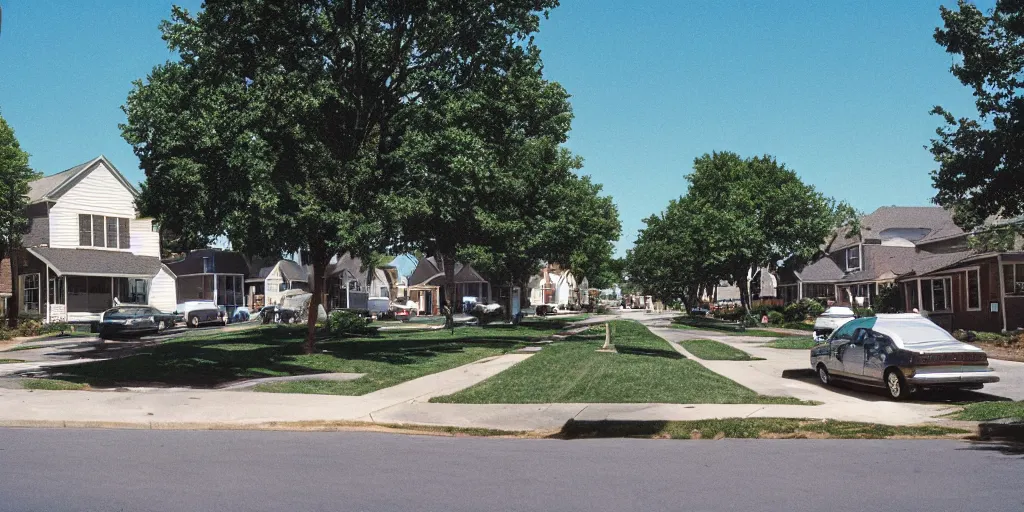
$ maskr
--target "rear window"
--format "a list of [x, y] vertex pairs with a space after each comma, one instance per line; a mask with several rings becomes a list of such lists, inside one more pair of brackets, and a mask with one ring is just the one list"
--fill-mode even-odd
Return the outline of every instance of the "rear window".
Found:
[[905, 324], [896, 326], [886, 326], [885, 331], [892, 331], [885, 333], [898, 337], [904, 345], [909, 345], [929, 343], [939, 341], [956, 341], [947, 331], [935, 324], [930, 322], [909, 322]]

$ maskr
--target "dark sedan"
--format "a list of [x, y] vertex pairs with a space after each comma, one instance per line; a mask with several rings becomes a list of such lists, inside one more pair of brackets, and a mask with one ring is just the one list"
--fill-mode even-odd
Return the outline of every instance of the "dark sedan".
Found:
[[176, 315], [162, 312], [155, 308], [147, 306], [118, 306], [105, 311], [102, 315], [99, 327], [100, 338], [127, 337], [158, 333], [175, 326], [178, 320]]

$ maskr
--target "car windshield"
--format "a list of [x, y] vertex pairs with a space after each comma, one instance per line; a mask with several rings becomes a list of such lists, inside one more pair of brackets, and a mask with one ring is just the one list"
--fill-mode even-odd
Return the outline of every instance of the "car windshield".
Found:
[[134, 316], [140, 312], [140, 308], [134, 308], [120, 307], [118, 308], [113, 308], [105, 312], [105, 317], [124, 316]]

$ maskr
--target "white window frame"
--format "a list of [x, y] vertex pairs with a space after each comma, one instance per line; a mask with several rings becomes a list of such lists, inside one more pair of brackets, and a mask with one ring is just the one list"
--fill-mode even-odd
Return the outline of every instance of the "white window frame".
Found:
[[[965, 268], [964, 275], [964, 307], [966, 311], [981, 311], [982, 302], [980, 267]], [[977, 307], [970, 307], [970, 286], [969, 277], [971, 272], [974, 272], [977, 276], [976, 286], [978, 302]]]
[[[846, 249], [845, 257], [846, 267], [846, 271], [849, 272], [858, 271], [862, 269], [862, 254], [861, 245], [857, 245]], [[857, 262], [858, 262], [856, 267], [850, 267], [850, 254], [855, 248], [858, 254]]]
[[[41, 311], [42, 302], [41, 273], [28, 273], [19, 276], [20, 299], [20, 312], [29, 313], [35, 313], [39, 314]], [[26, 299], [26, 292], [29, 290], [36, 290], [35, 310], [27, 308], [28, 302]], [[35, 287], [31, 288], [26, 286], [27, 278], [35, 276]]]
[[[90, 249], [102, 250], [131, 251], [130, 226], [131, 218], [93, 214], [79, 213], [79, 219], [83, 216], [88, 216], [90, 223], [90, 240], [93, 245], [81, 245], [81, 228], [80, 223], [78, 230], [79, 238], [78, 247]], [[108, 232], [107, 225], [108, 219], [117, 219], [115, 230], [115, 247], [110, 247], [107, 245], [108, 239]], [[121, 247], [121, 231], [120, 229], [122, 220], [127, 221], [129, 236], [126, 247]], [[103, 232], [102, 241], [103, 245], [95, 245], [97, 234], [96, 224], [94, 221], [96, 217], [103, 219], [102, 224]]]

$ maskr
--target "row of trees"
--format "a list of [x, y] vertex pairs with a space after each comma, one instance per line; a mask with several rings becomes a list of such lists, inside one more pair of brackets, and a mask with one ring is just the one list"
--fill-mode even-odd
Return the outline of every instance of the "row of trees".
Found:
[[315, 314], [323, 293], [323, 276], [331, 257], [348, 252], [366, 258], [377, 252], [418, 251], [436, 256], [446, 272], [447, 303], [453, 305], [455, 260], [470, 260], [509, 283], [524, 284], [542, 260], [559, 262], [582, 275], [599, 275], [620, 232], [617, 210], [600, 186], [577, 174], [583, 162], [563, 147], [573, 118], [568, 93], [557, 83], [544, 79], [539, 50], [532, 40], [541, 20], [558, 0], [389, 1], [307, 0], [302, 1], [236, 0], [209, 3], [197, 14], [176, 7], [160, 28], [170, 49], [181, 58], [157, 66], [145, 81], [137, 81], [126, 103], [123, 137], [132, 145], [146, 175], [138, 205], [143, 214], [155, 217], [177, 251], [204, 246], [223, 233], [237, 249], [253, 254], [271, 254], [302, 249], [312, 259], [314, 287], [306, 349], [313, 351]]
[[[17, 263], [14, 251], [21, 246], [21, 239], [28, 227], [28, 220], [25, 215], [30, 181], [37, 177], [28, 164], [29, 155], [22, 150], [13, 130], [0, 114], [0, 260], [11, 258], [12, 282], [17, 283]], [[18, 293], [14, 295], [9, 305], [7, 323], [14, 328], [17, 319], [18, 303]]]
[[627, 256], [627, 272], [631, 281], [647, 293], [666, 302], [680, 300], [688, 309], [696, 305], [703, 293], [709, 293], [722, 279], [739, 286], [743, 306], [750, 306], [750, 278], [760, 267], [777, 268], [781, 264], [798, 264], [814, 257], [835, 227], [854, 222], [855, 214], [849, 206], [826, 197], [800, 180], [796, 173], [770, 156], [743, 158], [733, 152], [704, 154], [695, 160], [692, 173], [687, 176], [689, 188], [687, 193], [669, 204], [665, 211], [646, 220], [634, 247]]

